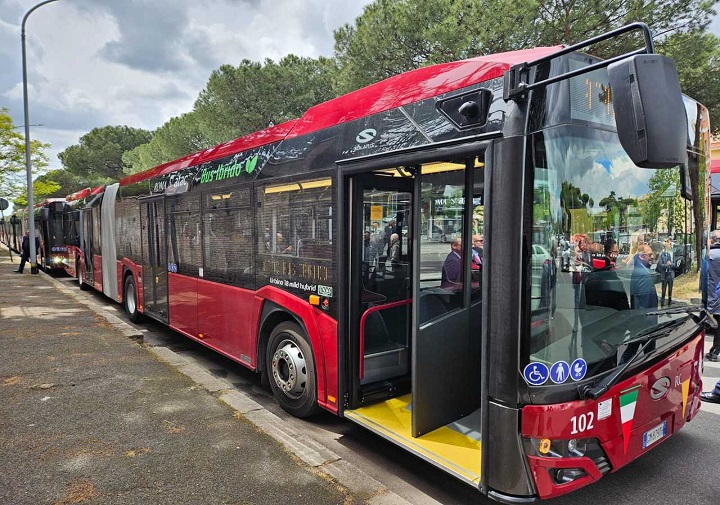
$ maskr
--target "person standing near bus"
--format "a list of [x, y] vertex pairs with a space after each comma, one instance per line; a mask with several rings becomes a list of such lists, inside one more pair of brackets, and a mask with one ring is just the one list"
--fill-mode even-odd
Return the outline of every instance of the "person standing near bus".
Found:
[[574, 302], [575, 306], [573, 328], [573, 332], [577, 332], [580, 325], [580, 316], [581, 312], [584, 307], [584, 281], [587, 273], [592, 271], [592, 255], [589, 249], [589, 244], [590, 240], [587, 234], [577, 234], [573, 236], [573, 240], [577, 245], [575, 251], [575, 260], [572, 266], [572, 281], [574, 292]]
[[[711, 233], [710, 240], [710, 248], [708, 252], [704, 263], [705, 277], [703, 285], [704, 285], [703, 298], [706, 299], [706, 311], [711, 314], [720, 322], [720, 230], [715, 230]], [[715, 330], [713, 344], [709, 352], [704, 357], [709, 361], [719, 361], [720, 356], [720, 326]], [[715, 385], [714, 389], [700, 394], [701, 400], [710, 403], [720, 403], [720, 379]]]
[[653, 274], [650, 267], [653, 257], [653, 253], [651, 247], [646, 244], [641, 244], [638, 249], [637, 253], [634, 257], [633, 271], [631, 275], [630, 286], [630, 303], [631, 309], [656, 309], [658, 306], [658, 299], [657, 294], [653, 280]]
[[[706, 257], [704, 268], [705, 272], [705, 279], [703, 297], [706, 301], [706, 311], [714, 316], [717, 321], [720, 321], [720, 230], [715, 230], [711, 233], [710, 240], [710, 247]], [[715, 362], [720, 360], [720, 324], [714, 334], [713, 343], [709, 352], [705, 355], [705, 359]]]
[[384, 230], [384, 242], [387, 247], [387, 253], [388, 257], [392, 256], [391, 250], [392, 246], [392, 235], [396, 233], [396, 221], [392, 218], [387, 225]]
[[463, 273], [462, 254], [462, 239], [458, 237], [451, 242], [451, 251], [446, 258], [442, 267], [441, 284], [441, 288], [448, 289], [455, 291], [461, 291], [463, 288], [463, 281], [462, 277]]
[[672, 293], [675, 274], [673, 266], [673, 244], [669, 237], [665, 242], [665, 248], [658, 258], [656, 270], [660, 275], [661, 285], [661, 291], [660, 306], [664, 308], [665, 302], [665, 296], [667, 291], [668, 306], [672, 305]]
[[11, 231], [12, 239], [12, 248], [16, 248], [14, 249], [17, 250], [18, 243], [17, 238], [17, 231], [21, 223], [20, 219], [18, 218], [17, 213], [14, 212], [10, 218]]
[[[21, 261], [19, 266], [15, 273], [23, 273], [24, 268], [25, 264], [30, 258], [30, 246], [29, 231], [26, 231], [24, 236], [22, 240], [21, 251]], [[40, 250], [40, 243], [39, 238], [35, 235], [35, 247], [36, 255]]]
[[400, 239], [398, 233], [392, 233], [390, 236], [390, 244], [388, 252], [389, 252], [388, 256], [392, 266], [396, 266], [400, 261]]
[[[650, 268], [652, 263], [653, 255], [651, 247], [646, 244], [640, 244], [637, 252], [633, 259], [634, 265], [630, 281], [630, 308], [636, 310], [657, 309], [658, 305], [658, 299], [657, 294], [653, 280], [654, 275]], [[637, 342], [628, 345], [622, 355], [620, 360], [620, 364], [625, 363], [637, 353], [641, 343]], [[651, 326], [657, 323], [657, 316], [646, 316], [646, 326]], [[648, 344], [646, 348], [646, 352], [652, 352], [655, 348], [654, 340]]]
[[483, 235], [475, 234], [472, 237], [472, 252], [473, 256], [472, 260], [473, 264], [473, 269], [478, 269], [482, 267], [483, 259], [484, 239]]

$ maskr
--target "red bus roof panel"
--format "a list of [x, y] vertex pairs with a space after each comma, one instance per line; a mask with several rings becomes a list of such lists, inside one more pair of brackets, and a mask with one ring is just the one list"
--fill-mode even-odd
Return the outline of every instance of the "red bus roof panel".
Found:
[[85, 198], [90, 195], [91, 192], [91, 188], [84, 188], [84, 189], [69, 195], [66, 197], [66, 201], [72, 201], [79, 200], [83, 198]]
[[170, 173], [191, 166], [221, 158], [278, 141], [283, 140], [298, 120], [294, 119], [247, 135], [218, 145], [207, 149], [135, 174], [124, 177], [120, 180], [120, 186], [124, 186]]
[[502, 53], [424, 67], [394, 76], [374, 84], [312, 107], [304, 114], [288, 137], [295, 137], [412, 103], [491, 79], [499, 77], [514, 64], [532, 61], [559, 51], [564, 46], [554, 46]]
[[213, 160], [289, 138], [293, 138], [422, 100], [491, 79], [499, 77], [514, 64], [532, 61], [561, 50], [563, 46], [552, 46], [503, 53], [425, 67], [406, 72], [309, 108], [301, 118], [288, 121], [155, 167], [120, 179], [120, 185], [124, 186], [170, 173], [201, 163]]

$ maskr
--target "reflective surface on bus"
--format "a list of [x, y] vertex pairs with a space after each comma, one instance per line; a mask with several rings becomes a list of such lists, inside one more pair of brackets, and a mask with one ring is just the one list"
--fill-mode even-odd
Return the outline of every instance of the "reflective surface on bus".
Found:
[[[534, 161], [533, 228], [528, 281], [531, 315], [529, 342], [522, 366], [530, 362], [543, 362], [550, 367], [559, 360], [570, 364], [579, 357], [587, 361], [587, 377], [612, 368], [624, 362], [636, 352], [639, 344], [624, 344], [641, 330], [649, 329], [673, 316], [646, 315], [650, 311], [677, 303], [672, 297], [672, 284], [695, 264], [692, 203], [681, 196], [680, 168], [661, 170], [639, 168], [631, 162], [613, 133], [581, 127], [558, 127], [533, 136]], [[671, 344], [670, 338], [658, 339], [658, 348]]]
[[[472, 299], [479, 298], [483, 247], [483, 208], [482, 204], [483, 164], [478, 162], [475, 168], [475, 189], [473, 193], [472, 236], [463, 238], [465, 200], [464, 195], [465, 165], [455, 163], [444, 163], [422, 167], [421, 228], [420, 289], [420, 323], [424, 324], [462, 305], [463, 299], [461, 293], [463, 289], [464, 267], [471, 266]], [[470, 262], [464, 261], [463, 254], [464, 245], [462, 240], [470, 240], [473, 258]]]

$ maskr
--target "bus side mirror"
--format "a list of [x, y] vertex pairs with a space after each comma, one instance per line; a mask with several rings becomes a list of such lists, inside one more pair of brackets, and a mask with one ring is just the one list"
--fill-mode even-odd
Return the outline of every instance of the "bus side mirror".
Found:
[[41, 208], [39, 214], [41, 222], [42, 221], [48, 221], [49, 219], [49, 209], [47, 208]]
[[677, 72], [673, 60], [659, 54], [639, 54], [608, 65], [609, 77], [618, 135], [622, 146], [635, 164], [640, 167], [651, 168], [669, 168], [686, 164], [687, 131], [686, 116]]

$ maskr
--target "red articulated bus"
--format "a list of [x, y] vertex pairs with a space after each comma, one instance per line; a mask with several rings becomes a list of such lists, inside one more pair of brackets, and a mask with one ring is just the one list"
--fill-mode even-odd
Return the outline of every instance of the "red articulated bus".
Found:
[[[77, 279], [80, 289], [87, 289], [90, 285], [102, 291], [102, 284], [93, 283], [93, 273], [102, 266], [97, 261], [97, 266], [93, 268], [95, 244], [98, 240], [92, 241], [92, 237], [99, 235], [100, 218], [99, 214], [94, 214], [90, 211], [81, 212], [81, 210], [96, 207], [95, 202], [101, 200], [106, 186], [98, 186], [94, 188], [86, 188], [67, 196], [63, 222], [63, 226], [66, 236], [66, 250], [63, 262], [66, 272]], [[85, 276], [80, 276], [84, 270]], [[92, 229], [95, 222], [96, 229]], [[87, 237], [88, 243], [84, 242]]]
[[[544, 47], [436, 65], [408, 72], [313, 107], [301, 117], [130, 176], [82, 197], [73, 275], [123, 305], [132, 322], [147, 316], [267, 377], [278, 402], [291, 414], [304, 418], [322, 408], [364, 426], [501, 502], [518, 503], [557, 496], [591, 483], [633, 461], [674, 434], [698, 413], [705, 315], [701, 308], [675, 301], [671, 309], [658, 310], [657, 266], [632, 243], [619, 255], [618, 237], [685, 240], [688, 262], [695, 262], [703, 220], [709, 126], [706, 108], [682, 96], [672, 60], [655, 54], [647, 26], [638, 23], [572, 47]], [[644, 33], [646, 48], [605, 61], [577, 52], [592, 43], [636, 30]], [[643, 218], [644, 205], [675, 200], [673, 220]], [[573, 246], [567, 271], [560, 267], [560, 240]]]
[[35, 215], [35, 225], [41, 246], [38, 253], [41, 257], [40, 266], [47, 272], [64, 271], [67, 257], [67, 245], [68, 237], [64, 226], [66, 222], [64, 215], [66, 211], [66, 200], [61, 198], [53, 198], [34, 205]]
[[[64, 271], [68, 237], [65, 233], [64, 225], [67, 221], [64, 216], [67, 201], [63, 198], [50, 198], [33, 205], [36, 232], [40, 247], [37, 249], [37, 254], [41, 259], [39, 266], [48, 272]], [[28, 212], [26, 207], [15, 213], [6, 234], [9, 239], [7, 245], [20, 254], [22, 238], [28, 228]]]

